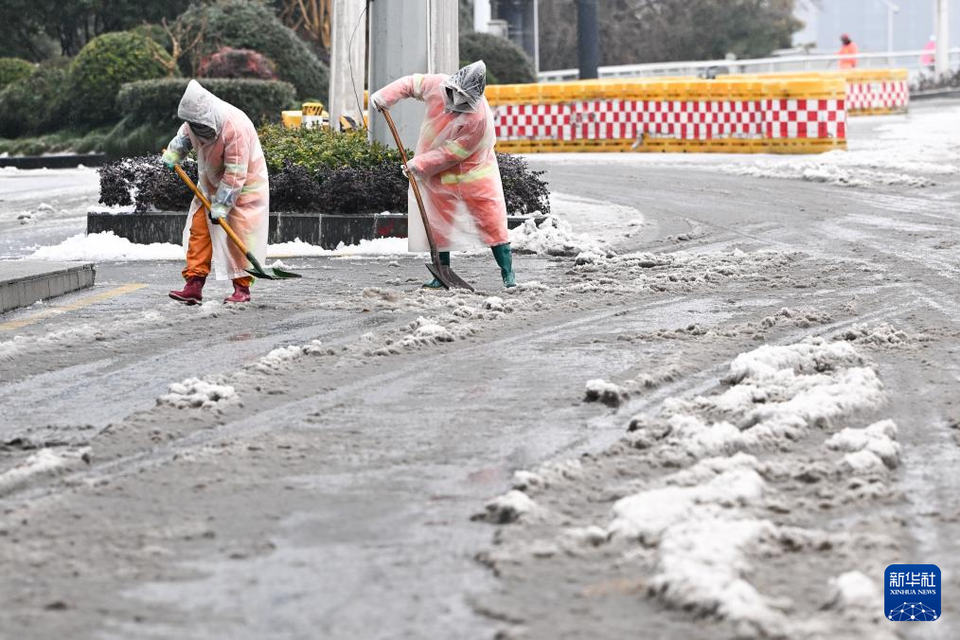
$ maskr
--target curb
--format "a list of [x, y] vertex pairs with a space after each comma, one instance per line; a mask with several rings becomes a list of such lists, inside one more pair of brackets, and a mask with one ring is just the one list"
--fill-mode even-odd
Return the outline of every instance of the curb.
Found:
[[4, 275], [0, 283], [0, 313], [31, 305], [39, 301], [48, 299], [94, 286], [96, 272], [93, 264], [72, 262], [53, 265], [49, 262], [33, 261], [6, 261], [4, 265]]
[[929, 100], [941, 98], [960, 98], [960, 88], [954, 88], [950, 89], [941, 89], [919, 92], [913, 92], [910, 96], [911, 100]]

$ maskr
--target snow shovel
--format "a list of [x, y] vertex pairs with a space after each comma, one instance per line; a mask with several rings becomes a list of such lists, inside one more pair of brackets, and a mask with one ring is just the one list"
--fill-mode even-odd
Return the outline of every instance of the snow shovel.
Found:
[[474, 288], [453, 272], [449, 265], [441, 264], [435, 239], [426, 213], [419, 186], [413, 174], [409, 169], [407, 154], [388, 108], [381, 111], [388, 125], [402, 157], [403, 163], [407, 171], [408, 178], [416, 199], [429, 245], [432, 262], [425, 265], [429, 272], [447, 289], [465, 289], [474, 292]]
[[[273, 280], [301, 278], [301, 275], [275, 268], [264, 269], [254, 255], [249, 250], [228, 224], [223, 217], [216, 221], [224, 230], [235, 245], [241, 250], [252, 265], [252, 269], [246, 269], [246, 272], [256, 277]], [[201, 202], [205, 211], [209, 214], [211, 204], [178, 163], [173, 166], [180, 177]]]

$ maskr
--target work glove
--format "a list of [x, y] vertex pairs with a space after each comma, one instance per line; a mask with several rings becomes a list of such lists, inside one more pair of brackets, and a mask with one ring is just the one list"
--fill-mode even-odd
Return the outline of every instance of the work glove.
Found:
[[165, 166], [169, 169], [173, 169], [175, 165], [179, 164], [181, 160], [181, 156], [177, 151], [168, 148], [164, 152], [162, 156], [162, 160]]
[[377, 91], [370, 96], [369, 101], [372, 106], [379, 111], [382, 111], [388, 108], [387, 103], [381, 91]]
[[226, 218], [230, 209], [227, 205], [216, 203], [214, 203], [209, 212], [209, 217], [212, 222], [216, 223], [218, 220]]

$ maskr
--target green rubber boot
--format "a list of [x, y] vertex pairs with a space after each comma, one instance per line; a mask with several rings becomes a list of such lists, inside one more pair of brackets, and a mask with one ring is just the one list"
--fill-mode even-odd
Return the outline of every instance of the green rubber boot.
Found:
[[512, 288], [517, 286], [512, 265], [512, 256], [510, 242], [492, 247], [493, 254], [497, 263], [500, 268], [503, 282], [505, 288]]
[[[442, 289], [446, 287], [437, 279], [435, 278], [429, 282], [423, 284], [421, 288], [428, 289]], [[439, 258], [441, 265], [450, 266], [450, 252], [439, 252]]]

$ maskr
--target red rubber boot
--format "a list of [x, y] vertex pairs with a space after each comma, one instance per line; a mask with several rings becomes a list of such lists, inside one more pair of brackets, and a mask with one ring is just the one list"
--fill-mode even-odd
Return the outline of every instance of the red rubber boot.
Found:
[[170, 291], [169, 296], [173, 299], [191, 305], [202, 304], [202, 290], [205, 283], [205, 277], [196, 276], [192, 276], [187, 279], [185, 287], [181, 290], [177, 291]]
[[250, 290], [249, 286], [241, 284], [235, 279], [233, 282], [234, 287], [234, 291], [232, 295], [224, 299], [224, 304], [239, 303], [248, 303], [251, 299]]

